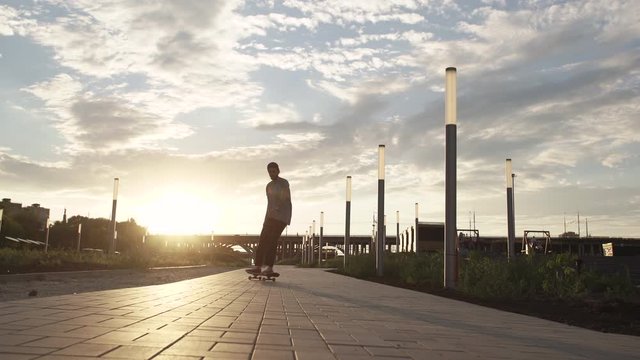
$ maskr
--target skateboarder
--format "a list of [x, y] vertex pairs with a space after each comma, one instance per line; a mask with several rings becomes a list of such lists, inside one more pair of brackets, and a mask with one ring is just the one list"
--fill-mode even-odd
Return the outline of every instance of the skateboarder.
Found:
[[260, 274], [266, 276], [274, 274], [273, 267], [276, 255], [277, 245], [277, 241], [285, 227], [290, 224], [292, 212], [292, 208], [289, 184], [287, 180], [279, 177], [280, 170], [277, 163], [272, 162], [267, 165], [267, 170], [271, 179], [266, 188], [266, 192], [268, 203], [264, 222], [254, 260], [254, 266], [246, 270], [249, 274], [256, 275]]

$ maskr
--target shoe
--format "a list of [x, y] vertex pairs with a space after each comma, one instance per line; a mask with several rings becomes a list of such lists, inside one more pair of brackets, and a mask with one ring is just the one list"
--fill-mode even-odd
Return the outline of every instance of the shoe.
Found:
[[263, 277], [265, 277], [271, 280], [272, 279], [280, 276], [280, 274], [271, 270], [267, 270], [269, 271], [263, 271], [260, 275]]
[[272, 268], [273, 267], [266, 267], [263, 271], [262, 269], [261, 275], [267, 276], [271, 275], [275, 273]]
[[245, 270], [246, 272], [253, 275], [257, 275], [261, 274], [261, 268], [259, 267], [252, 267]]

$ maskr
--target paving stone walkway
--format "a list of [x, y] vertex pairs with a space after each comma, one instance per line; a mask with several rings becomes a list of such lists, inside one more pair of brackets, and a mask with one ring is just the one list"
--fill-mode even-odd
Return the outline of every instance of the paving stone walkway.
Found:
[[249, 281], [245, 273], [240, 270], [169, 284], [4, 302], [0, 303], [0, 359], [130, 359], [307, 360], [490, 359], [640, 359], [640, 337], [600, 333], [526, 316], [509, 313], [435, 296], [363, 281], [312, 269], [278, 267], [282, 275], [276, 282]]

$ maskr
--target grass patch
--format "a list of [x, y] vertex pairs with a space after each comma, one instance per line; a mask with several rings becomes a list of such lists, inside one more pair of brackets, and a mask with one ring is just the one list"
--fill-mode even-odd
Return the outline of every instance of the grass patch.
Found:
[[[596, 298], [628, 300], [638, 298], [638, 289], [634, 287], [629, 274], [603, 274], [588, 270], [578, 272], [575, 267], [576, 257], [566, 254], [560, 254], [549, 256], [522, 256], [509, 261], [505, 259], [474, 252], [468, 258], [461, 260], [458, 283], [455, 291], [478, 299], [493, 300], [549, 299], [556, 300], [582, 300]], [[335, 263], [338, 273], [364, 279], [379, 281], [404, 287], [438, 291], [443, 290], [443, 255], [439, 253], [387, 253], [385, 257], [383, 278], [377, 278], [375, 268], [375, 257], [370, 254], [359, 255], [349, 257], [346, 267], [342, 265], [342, 261]]]
[[159, 253], [155, 254], [137, 251], [121, 254], [110, 254], [91, 252], [80, 252], [65, 250], [52, 250], [46, 253], [40, 250], [0, 248], [0, 274], [58, 271], [115, 269], [144, 269], [153, 267], [201, 265], [209, 265], [231, 267], [245, 267], [250, 262], [240, 254], [228, 248], [221, 247], [205, 252], [195, 252]]

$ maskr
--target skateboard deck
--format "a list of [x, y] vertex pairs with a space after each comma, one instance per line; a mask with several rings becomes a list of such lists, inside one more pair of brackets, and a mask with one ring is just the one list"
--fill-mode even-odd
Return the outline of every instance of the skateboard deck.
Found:
[[248, 278], [250, 280], [259, 280], [263, 281], [270, 280], [274, 282], [276, 278], [280, 276], [280, 274], [276, 272], [274, 272], [267, 275], [268, 274], [257, 273], [259, 274], [250, 274]]

